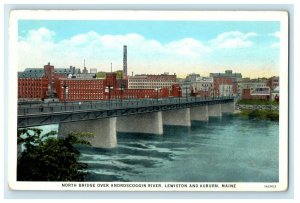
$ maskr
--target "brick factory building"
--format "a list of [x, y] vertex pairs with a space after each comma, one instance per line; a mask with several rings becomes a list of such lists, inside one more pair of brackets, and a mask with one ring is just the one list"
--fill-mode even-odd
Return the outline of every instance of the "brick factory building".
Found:
[[[96, 100], [121, 99], [144, 98], [161, 98], [177, 96], [181, 95], [181, 90], [179, 86], [175, 84], [176, 79], [176, 75], [169, 76], [160, 76], [157, 81], [156, 86], [148, 86], [138, 89], [139, 88], [129, 89], [128, 86], [129, 82], [125, 79], [117, 79], [117, 73], [106, 73], [106, 78], [92, 78], [80, 77], [80, 70], [79, 71], [72, 67], [64, 69], [55, 69], [54, 66], [49, 63], [42, 69], [27, 69], [23, 72], [19, 73], [18, 78], [18, 99], [24, 99], [33, 98], [41, 100], [52, 98], [58, 99], [60, 101], [73, 101]], [[79, 74], [79, 77], [72, 77], [73, 75], [78, 76]], [[168, 80], [161, 79], [163, 78], [168, 78]]]
[[57, 96], [60, 101], [70, 101], [93, 100], [103, 100], [126, 99], [131, 99], [154, 98], [164, 98], [169, 97], [175, 95], [175, 96], [180, 95], [178, 87], [179, 86], [173, 85], [170, 92], [168, 88], [154, 89], [129, 89], [125, 86], [120, 85], [116, 77], [116, 73], [107, 73], [105, 79], [83, 79], [63, 78], [59, 78], [56, 82], [56, 88]]
[[48, 89], [48, 80], [45, 76], [43, 69], [26, 68], [24, 72], [19, 72], [18, 75], [18, 99], [23, 100], [21, 99], [32, 100], [37, 100], [46, 97], [46, 93]]

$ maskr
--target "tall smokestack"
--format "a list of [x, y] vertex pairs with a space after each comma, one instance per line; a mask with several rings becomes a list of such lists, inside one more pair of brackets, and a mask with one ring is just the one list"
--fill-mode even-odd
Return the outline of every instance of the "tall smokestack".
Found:
[[127, 75], [127, 47], [125, 44], [123, 47], [123, 77], [126, 77]]

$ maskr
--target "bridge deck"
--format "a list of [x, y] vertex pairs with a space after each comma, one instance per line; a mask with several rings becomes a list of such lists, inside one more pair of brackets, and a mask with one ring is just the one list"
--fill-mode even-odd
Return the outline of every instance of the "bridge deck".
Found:
[[152, 99], [128, 100], [95, 101], [89, 102], [61, 102], [38, 104], [23, 104], [18, 106], [18, 127], [26, 127], [43, 125], [54, 124], [62, 122], [68, 122], [88, 120], [105, 118], [123, 116], [136, 114], [170, 110], [200, 106], [232, 102], [235, 98], [231, 97], [208, 98], [193, 97], [187, 97], [183, 98]]

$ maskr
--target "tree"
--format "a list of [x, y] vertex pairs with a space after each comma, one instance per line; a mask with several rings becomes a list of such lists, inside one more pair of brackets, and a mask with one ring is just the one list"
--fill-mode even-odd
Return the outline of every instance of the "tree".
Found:
[[23, 144], [25, 149], [18, 158], [17, 163], [17, 180], [20, 181], [83, 181], [87, 173], [83, 171], [87, 168], [87, 164], [81, 163], [78, 161], [80, 153], [73, 145], [78, 143], [85, 144], [89, 144], [89, 142], [85, 141], [84, 137], [89, 137], [93, 135], [90, 133], [70, 133], [66, 138], [57, 138], [53, 136], [57, 134], [57, 131], [52, 131], [44, 135], [41, 135], [42, 131], [41, 129], [31, 128], [26, 129], [18, 129], [18, 144]]
[[117, 79], [123, 79], [123, 71], [122, 70], [118, 70], [115, 72], [116, 74]]
[[97, 72], [96, 74], [96, 78], [105, 78], [106, 77], [106, 73], [104, 72]]

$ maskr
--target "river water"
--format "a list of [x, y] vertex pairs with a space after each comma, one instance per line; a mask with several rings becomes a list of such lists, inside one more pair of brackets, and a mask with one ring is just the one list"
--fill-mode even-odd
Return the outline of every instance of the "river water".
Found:
[[[86, 177], [86, 181], [113, 181], [156, 182], [269, 182], [278, 182], [279, 178], [279, 122], [252, 120], [231, 116], [224, 116], [221, 118], [210, 118], [209, 122], [193, 122], [191, 128], [181, 127], [164, 126], [164, 135], [154, 135], [123, 133], [117, 133], [118, 143], [117, 148], [108, 150], [94, 148], [87, 146], [77, 146], [81, 153], [80, 161], [87, 163], [89, 175]], [[44, 130], [57, 130], [57, 125], [44, 126]]]

